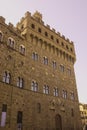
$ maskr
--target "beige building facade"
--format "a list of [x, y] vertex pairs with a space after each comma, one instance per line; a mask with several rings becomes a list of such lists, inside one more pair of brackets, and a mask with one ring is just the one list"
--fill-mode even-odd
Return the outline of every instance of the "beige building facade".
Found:
[[84, 104], [80, 103], [79, 106], [80, 110], [80, 114], [82, 123], [83, 130], [87, 130], [87, 104]]
[[5, 23], [5, 20], [1, 15], [0, 20], [0, 130], [81, 130], [81, 121], [79, 109], [79, 105], [77, 89], [74, 68], [74, 64], [76, 60], [75, 50], [74, 47], [74, 43], [67, 39], [53, 28], [51, 29], [49, 25], [45, 25], [42, 18], [42, 13], [41, 15], [37, 10], [32, 16], [30, 12], [26, 12], [25, 16], [19, 21], [15, 28], [10, 22], [8, 25]]

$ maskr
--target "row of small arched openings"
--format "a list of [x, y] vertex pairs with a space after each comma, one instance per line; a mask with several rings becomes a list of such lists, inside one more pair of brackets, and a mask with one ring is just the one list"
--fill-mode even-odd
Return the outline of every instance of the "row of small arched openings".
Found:
[[[32, 42], [37, 45], [39, 45], [46, 50], [50, 50], [48, 51], [52, 52], [58, 56], [61, 57], [66, 60], [72, 62], [70, 63], [74, 63], [75, 59], [70, 55], [66, 53], [66, 52], [61, 49], [58, 48], [53, 45], [50, 45], [52, 44], [45, 42], [47, 41], [42, 41], [44, 40], [40, 39], [37, 37], [31, 34], [30, 36], [31, 40], [31, 42]], [[7, 45], [12, 48], [15, 49], [15, 40], [13, 38], [9, 37], [8, 40]], [[20, 45], [19, 49], [20, 53], [25, 54], [25, 47], [22, 45]], [[3, 40], [3, 34], [0, 30], [0, 42], [4, 41]]]
[[55, 46], [50, 44], [51, 43], [46, 43], [48, 42], [41, 40], [43, 39], [36, 37], [38, 36], [34, 36], [33, 34], [30, 35], [31, 43], [32, 43], [36, 45], [37, 46], [39, 46], [45, 50], [49, 50], [48, 51], [53, 53], [54, 54], [55, 54], [60, 57], [61, 57], [66, 60], [71, 62], [74, 63], [75, 61], [74, 57], [73, 57], [67, 53], [63, 50], [58, 48], [58, 47]]

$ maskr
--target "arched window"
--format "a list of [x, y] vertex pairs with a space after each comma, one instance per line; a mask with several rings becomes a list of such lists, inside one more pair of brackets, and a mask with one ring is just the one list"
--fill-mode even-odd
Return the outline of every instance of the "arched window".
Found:
[[41, 28], [38, 28], [38, 32], [41, 33]]
[[67, 92], [68, 91], [64, 90], [62, 92], [62, 97], [65, 99], [67, 99]]
[[34, 52], [32, 54], [32, 59], [36, 61], [38, 61], [38, 54]]
[[48, 85], [44, 85], [43, 88], [43, 93], [45, 94], [49, 94], [49, 86]]
[[24, 87], [24, 82], [23, 78], [18, 77], [17, 80], [17, 87], [22, 88]]
[[48, 36], [48, 34], [49, 33], [45, 32], [45, 36]]
[[11, 77], [10, 73], [6, 72], [4, 72], [3, 77], [3, 82], [8, 83], [9, 85], [11, 78]]
[[15, 49], [15, 42], [13, 38], [9, 37], [8, 40], [8, 46], [14, 49]]
[[2, 42], [3, 38], [3, 34], [0, 30], [0, 42]]
[[58, 90], [58, 88], [54, 88], [53, 91], [54, 96], [58, 96], [59, 95]]
[[43, 63], [46, 65], [48, 65], [48, 58], [47, 57], [43, 57]]
[[53, 69], [56, 69], [57, 66], [56, 61], [52, 61], [52, 65]]
[[20, 45], [19, 50], [20, 53], [24, 55], [25, 55], [25, 49], [24, 45]]
[[33, 24], [31, 24], [31, 26], [34, 30], [35, 29], [35, 25]]
[[38, 83], [36, 81], [32, 81], [31, 86], [31, 90], [37, 92], [38, 90]]

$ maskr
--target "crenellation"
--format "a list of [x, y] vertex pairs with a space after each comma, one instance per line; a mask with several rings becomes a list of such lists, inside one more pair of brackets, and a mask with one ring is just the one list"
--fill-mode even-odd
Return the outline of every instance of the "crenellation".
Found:
[[25, 18], [23, 16], [20, 20], [20, 24], [21, 23], [23, 22]]
[[12, 28], [14, 28], [14, 25], [13, 24], [9, 22], [8, 26]]
[[28, 10], [25, 14], [25, 17], [31, 17], [31, 14]]
[[72, 41], [69, 43], [74, 44], [74, 42]]
[[50, 29], [50, 25], [47, 24], [46, 26], [49, 30]]
[[1, 23], [5, 23], [5, 18], [1, 16], [0, 15], [0, 19]]
[[65, 36], [63, 35], [62, 36], [62, 37], [65, 41]]
[[[74, 44], [68, 44], [71, 42], [68, 40], [66, 40], [65, 36], [55, 31], [54, 27], [51, 30], [49, 25], [43, 26], [42, 22], [42, 16], [38, 11], [33, 18], [29, 12], [26, 12], [25, 17], [22, 18], [15, 28], [10, 22], [9, 25], [3, 26], [3, 28], [1, 24], [0, 29], [0, 124], [4, 119], [4, 126], [0, 125], [0, 126], [0, 130], [14, 130], [19, 129], [28, 130], [39, 130], [43, 129], [44, 130], [48, 129], [49, 130], [53, 129], [58, 130], [56, 129], [63, 130], [81, 130], [81, 125], [78, 106], [78, 95], [76, 87], [75, 75], [74, 70], [74, 65], [76, 60], [76, 56], [74, 50]], [[6, 118], [3, 118], [3, 107], [5, 110], [5, 112]], [[72, 117], [71, 109], [73, 110], [74, 114]], [[70, 94], [72, 90], [72, 95]], [[72, 123], [74, 125], [71, 125], [71, 121]], [[20, 116], [20, 121], [19, 119]]]
[[56, 33], [60, 36], [61, 36], [61, 33], [59, 32]]
[[67, 37], [66, 40], [67, 42], [71, 42], [70, 41]]
[[53, 27], [52, 30], [54, 33], [56, 31]]

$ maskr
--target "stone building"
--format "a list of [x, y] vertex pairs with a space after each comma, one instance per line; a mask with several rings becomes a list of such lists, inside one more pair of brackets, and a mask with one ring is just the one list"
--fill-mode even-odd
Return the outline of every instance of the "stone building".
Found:
[[26, 12], [25, 16], [18, 23], [15, 28], [11, 23], [7, 24], [5, 22], [5, 18], [0, 17], [0, 130], [81, 130], [81, 124], [79, 108], [78, 95], [77, 91], [75, 75], [74, 70], [74, 64], [76, 60], [75, 50], [74, 47], [74, 43], [67, 39], [53, 28], [51, 29], [49, 25], [45, 25], [42, 19], [42, 16], [37, 10], [32, 16], [30, 12]]
[[80, 110], [80, 114], [82, 123], [83, 130], [87, 130], [87, 104], [84, 104], [80, 103], [79, 106]]

